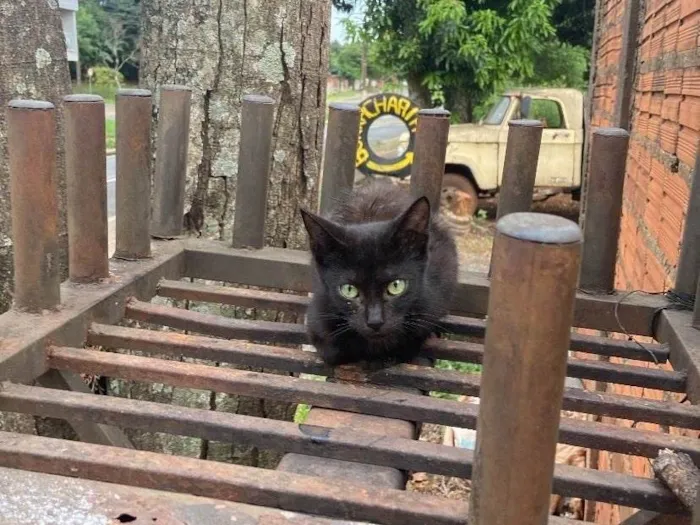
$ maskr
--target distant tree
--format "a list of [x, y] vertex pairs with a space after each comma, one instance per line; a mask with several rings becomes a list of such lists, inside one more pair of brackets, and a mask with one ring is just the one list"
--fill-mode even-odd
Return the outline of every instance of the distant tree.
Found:
[[443, 104], [462, 120], [471, 120], [475, 105], [514, 78], [525, 78], [534, 76], [535, 57], [542, 44], [555, 38], [555, 29], [552, 23], [552, 12], [559, 0], [482, 0], [478, 2], [463, 0], [417, 0], [413, 2], [390, 0], [365, 0], [363, 28], [378, 45], [385, 62], [390, 62], [398, 74], [407, 79], [412, 96], [422, 105]]
[[79, 53], [82, 68], [87, 68], [105, 64], [108, 57], [104, 39], [104, 34], [106, 25], [105, 12], [96, 0], [82, 0], [77, 15], [77, 26]]
[[106, 25], [104, 29], [104, 39], [108, 54], [108, 62], [115, 73], [115, 83], [120, 86], [119, 74], [126, 64], [138, 63], [140, 50], [140, 0], [100, 0], [105, 13]]
[[555, 8], [553, 14], [553, 21], [559, 41], [574, 46], [579, 46], [590, 49], [592, 44], [594, 22], [595, 4], [595, 0], [560, 0], [560, 2]]

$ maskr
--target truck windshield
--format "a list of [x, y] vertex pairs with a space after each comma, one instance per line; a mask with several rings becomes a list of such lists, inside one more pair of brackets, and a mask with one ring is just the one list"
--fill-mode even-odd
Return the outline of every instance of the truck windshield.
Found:
[[509, 107], [510, 101], [510, 97], [502, 97], [492, 108], [489, 112], [486, 118], [484, 119], [483, 124], [490, 125], [497, 125], [501, 124]]

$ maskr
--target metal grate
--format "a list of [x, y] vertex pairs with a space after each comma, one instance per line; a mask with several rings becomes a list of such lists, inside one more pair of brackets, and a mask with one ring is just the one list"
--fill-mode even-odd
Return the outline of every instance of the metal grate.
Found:
[[[516, 499], [536, 484], [556, 493], [667, 514], [688, 514], [676, 497], [657, 480], [555, 464], [545, 455], [554, 442], [651, 458], [664, 448], [682, 451], [700, 462], [700, 441], [688, 437], [559, 416], [558, 394], [565, 410], [700, 431], [700, 408], [692, 404], [652, 400], [574, 388], [561, 389], [564, 376], [686, 394], [694, 404], [698, 399], [700, 331], [691, 327], [691, 312], [669, 310], [665, 297], [627, 294], [623, 292], [574, 293], [579, 243], [557, 240], [563, 224], [548, 218], [538, 225], [499, 231], [491, 276], [463, 273], [446, 327], [453, 334], [470, 336], [471, 342], [442, 338], [427, 342], [418, 361], [368, 374], [353, 367], [328, 368], [313, 354], [298, 347], [306, 341], [304, 325], [235, 319], [151, 303], [155, 297], [303, 313], [308, 305], [310, 266], [306, 252], [269, 248], [236, 250], [218, 242], [189, 239], [153, 241], [143, 248], [143, 223], [122, 221], [119, 248], [136, 260], [111, 260], [109, 278], [85, 284], [89, 269], [82, 265], [80, 278], [60, 285], [60, 305], [44, 292], [57, 286], [56, 277], [33, 267], [17, 277], [17, 307], [0, 317], [0, 410], [69, 420], [83, 443], [0, 432], [0, 467], [183, 493], [326, 517], [391, 525], [465, 523], [468, 503], [398, 490], [402, 476], [378, 485], [342, 479], [343, 469], [381, 467], [471, 478], [474, 471], [478, 491], [473, 502], [482, 514], [470, 518], [483, 525], [506, 482], [515, 495], [508, 511], [522, 513], [522, 524], [538, 523], [543, 501], [523, 507]], [[80, 373], [312, 405], [311, 424], [301, 424], [92, 394], [79, 379]], [[126, 428], [242, 443], [289, 454], [275, 471], [134, 450], [119, 430]], [[510, 453], [492, 447], [475, 452], [414, 440], [416, 422], [477, 428], [481, 409], [484, 421], [499, 415], [533, 439], [541, 429], [543, 445], [519, 451], [534, 470], [516, 476], [517, 465], [503, 463]], [[423, 171], [415, 177], [414, 192], [439, 191], [448, 120], [441, 111], [420, 115], [419, 127], [428, 120], [432, 134], [419, 134]], [[20, 174], [35, 161], [18, 148], [20, 132], [54, 133], [51, 108], [14, 103], [10, 109], [12, 177], [21, 186]], [[533, 301], [541, 301], [543, 318], [539, 321], [524, 306], [504, 301], [520, 281], [552, 285], [552, 289], [534, 288]], [[489, 362], [487, 358], [506, 347], [502, 339], [510, 331], [521, 336], [534, 361]], [[571, 326], [657, 337], [654, 344], [568, 332]], [[432, 368], [434, 359], [487, 364], [483, 375]], [[274, 108], [266, 98], [246, 99], [244, 115], [265, 123]], [[625, 155], [619, 133], [598, 136], [592, 147], [599, 150], [608, 155]], [[239, 223], [233, 244], [247, 246], [243, 239], [260, 239], [264, 222]], [[30, 253], [50, 252], [49, 234], [26, 238], [23, 257], [31, 267]], [[475, 396], [485, 391], [481, 407], [425, 395], [430, 390]], [[329, 127], [336, 148], [355, 148], [353, 128]], [[283, 375], [158, 358], [181, 357], [288, 373]], [[162, 221], [182, 212], [180, 195], [172, 202], [158, 194]], [[241, 185], [239, 191], [252, 193], [238, 202], [265, 202], [266, 184]], [[120, 107], [141, 107], [149, 92], [120, 94]], [[322, 188], [338, 193], [346, 186], [327, 167]], [[589, 264], [587, 278], [594, 288], [605, 287], [610, 267], [593, 273]], [[148, 174], [149, 155], [132, 158], [129, 170]], [[139, 147], [139, 141], [130, 141], [125, 127], [119, 143], [120, 155]], [[534, 397], [515, 407], [505, 401], [532, 389]], [[536, 274], [537, 261], [551, 261], [554, 274]], [[168, 88], [178, 94], [162, 103], [189, 104], [181, 89]], [[27, 209], [13, 198], [14, 219], [20, 224]], [[37, 180], [47, 185], [49, 165], [36, 167]], [[509, 162], [512, 171], [537, 161], [536, 157]], [[554, 372], [528, 379], [551, 359]], [[518, 435], [502, 435], [503, 445], [518, 448]], [[565, 358], [567, 349], [590, 354], [593, 359]], [[598, 357], [635, 359], [640, 365], [618, 364]], [[326, 383], [297, 377], [301, 373], [328, 376]], [[149, 329], [118, 326], [124, 320], [146, 323]], [[495, 377], [505, 378], [505, 395], [495, 390]], [[99, 237], [101, 230], [82, 227], [82, 235]], [[563, 525], [575, 521], [551, 517], [548, 523]], [[99, 112], [94, 112], [82, 125], [94, 125]], [[333, 112], [354, 112], [358, 109], [339, 105]], [[587, 215], [604, 214], [589, 202]], [[165, 152], [183, 145], [162, 142]], [[72, 98], [71, 105], [97, 104]], [[550, 238], [532, 243], [532, 233]], [[239, 287], [207, 284], [201, 281], [233, 284]], [[186, 141], [186, 133], [179, 133], [174, 141]], [[675, 371], [656, 366], [671, 362]], [[88, 220], [75, 209], [76, 221]], [[167, 236], [177, 237], [170, 222]], [[391, 424], [406, 421], [398, 432]], [[567, 322], [567, 304], [574, 310]]]

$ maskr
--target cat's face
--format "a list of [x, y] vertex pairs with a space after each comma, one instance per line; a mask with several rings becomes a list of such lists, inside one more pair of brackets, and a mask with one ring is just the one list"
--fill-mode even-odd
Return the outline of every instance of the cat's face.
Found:
[[329, 323], [358, 333], [371, 342], [389, 341], [409, 330], [412, 324], [411, 313], [422, 296], [423, 275], [427, 261], [427, 249], [430, 218], [430, 207], [426, 198], [418, 200], [400, 216], [391, 221], [346, 225], [340, 225], [302, 210], [305, 225], [310, 238], [311, 251], [315, 259], [328, 310], [320, 315], [327, 315]]

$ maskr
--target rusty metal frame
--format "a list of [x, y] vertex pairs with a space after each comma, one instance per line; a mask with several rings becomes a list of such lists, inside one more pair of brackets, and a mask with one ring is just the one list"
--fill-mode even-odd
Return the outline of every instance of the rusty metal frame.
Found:
[[[121, 256], [137, 260], [112, 259], [109, 277], [94, 283], [65, 282], [60, 288], [60, 308], [35, 314], [17, 309], [0, 316], [0, 410], [64, 419], [74, 426], [83, 444], [0, 432], [0, 466], [193, 494], [282, 509], [385, 524], [464, 523], [467, 504], [401, 492], [404, 471], [415, 470], [467, 478], [474, 474], [480, 490], [475, 503], [498, 508], [500, 480], [488, 473], [511, 452], [500, 447], [477, 447], [477, 452], [416, 441], [416, 425], [425, 422], [475, 428], [488, 419], [473, 405], [426, 396], [428, 390], [478, 396], [483, 387], [481, 376], [430, 367], [436, 358], [481, 364], [500, 373], [484, 377], [485, 409], [497, 426], [505, 405], [498, 392], [516, 399], [526, 389], [538, 400], [521, 415], [512, 409], [507, 419], [537, 420], [535, 427], [551, 430], [541, 444], [530, 431], [533, 470], [538, 474], [537, 506], [526, 519], [533, 524], [546, 503], [547, 491], [638, 508], [661, 514], [689, 515], [673, 494], [657, 480], [557, 465], [547, 473], [554, 442], [653, 458], [661, 447], [681, 450], [700, 462], [700, 442], [687, 437], [560, 417], [554, 398], [567, 410], [700, 430], [700, 407], [562, 387], [563, 375], [685, 394], [695, 403], [700, 396], [700, 330], [693, 327], [692, 313], [674, 310], [666, 297], [624, 293], [574, 293], [579, 248], [567, 245], [575, 224], [524, 214], [520, 219], [510, 215], [511, 229], [501, 233], [491, 281], [487, 275], [463, 272], [445, 328], [453, 333], [470, 337], [470, 341], [431, 340], [416, 362], [369, 373], [348, 366], [330, 370], [315, 355], [294, 347], [307, 342], [303, 325], [233, 319], [150, 303], [154, 296], [302, 313], [306, 312], [311, 272], [308, 252], [268, 248], [250, 250], [196, 239], [145, 242], [149, 222], [120, 222]], [[79, 374], [88, 374], [314, 405], [307, 425], [95, 395], [82, 383]], [[219, 440], [233, 440], [288, 453], [276, 472], [134, 451], [120, 428], [142, 429]], [[549, 276], [562, 301], [550, 308], [551, 329], [532, 339], [532, 318], [518, 323], [515, 309], [508, 316], [488, 302], [492, 284], [497, 284], [501, 303], [513, 291], [519, 264], [504, 267], [517, 251], [516, 259], [547, 261], [554, 256], [569, 282]], [[502, 329], [486, 333], [499, 314], [502, 327], [517, 325], [528, 342], [530, 373], [551, 357], [558, 371], [542, 397], [541, 381], [509, 385], [516, 374], [499, 368], [494, 352], [503, 352]], [[412, 180], [414, 193], [426, 194], [436, 203], [448, 126], [444, 111], [427, 111], [418, 119], [425, 124], [417, 148], [423, 170]], [[151, 123], [142, 112], [150, 103], [150, 92], [121, 92], [120, 111], [136, 124], [119, 129], [121, 150], [135, 149], [131, 165], [121, 165], [142, 187], [151, 162], [144, 139]], [[148, 354], [191, 357], [258, 369], [326, 375], [328, 383], [285, 375], [100, 351], [100, 346]], [[245, 202], [265, 203], [269, 158], [256, 159], [249, 148], [242, 152], [256, 177], [237, 187]], [[233, 245], [260, 248], [264, 238], [264, 207], [256, 206], [256, 220], [243, 224], [243, 212], [239, 210]], [[674, 371], [566, 357], [566, 349], [602, 356], [672, 364]], [[570, 333], [569, 326], [656, 337], [650, 344]], [[335, 175], [328, 167], [326, 204], [347, 188], [349, 169]], [[339, 124], [330, 129], [337, 153], [350, 160], [351, 134]], [[248, 97], [247, 112], [269, 122], [273, 110], [269, 99]], [[116, 326], [124, 319], [173, 328], [188, 333]], [[610, 260], [602, 270], [590, 264], [592, 281], [609, 283]], [[266, 149], [267, 123], [245, 139]], [[197, 279], [264, 288], [257, 290], [197, 283]], [[117, 206], [144, 214], [144, 198]], [[513, 478], [522, 499], [529, 501], [528, 487]], [[89, 276], [103, 261], [100, 255], [83, 270]], [[341, 107], [348, 123], [356, 122], [357, 113]], [[20, 156], [14, 169], [18, 175], [30, 157]], [[576, 522], [552, 517], [548, 523], [562, 525]], [[179, 210], [179, 197], [166, 204], [168, 209]], [[605, 250], [613, 254], [617, 240], [612, 238]], [[37, 167], [38, 180], [51, 163]], [[627, 146], [611, 145], [610, 156]], [[84, 117], [94, 124], [96, 111]], [[525, 162], [534, 170], [537, 158]]]

